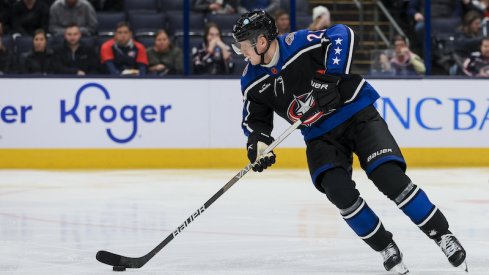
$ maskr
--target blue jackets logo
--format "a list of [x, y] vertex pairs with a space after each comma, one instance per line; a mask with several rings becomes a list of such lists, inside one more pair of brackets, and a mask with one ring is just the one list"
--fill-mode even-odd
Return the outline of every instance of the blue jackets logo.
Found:
[[[160, 106], [148, 105], [139, 106], [137, 105], [125, 105], [118, 107], [109, 104], [111, 97], [107, 89], [99, 83], [88, 83], [79, 88], [76, 94], [74, 103], [71, 105], [65, 100], [60, 100], [60, 115], [61, 123], [67, 123], [70, 121], [81, 124], [89, 124], [97, 120], [107, 125], [106, 132], [109, 138], [116, 143], [127, 143], [134, 139], [138, 132], [138, 128], [141, 123], [164, 123], [166, 111], [171, 110], [171, 105], [158, 105]], [[98, 89], [108, 103], [105, 105], [88, 105], [82, 106], [81, 101], [83, 94], [88, 90], [93, 91]], [[131, 125], [129, 134], [115, 134], [117, 131], [110, 128], [112, 124], [119, 120]]]

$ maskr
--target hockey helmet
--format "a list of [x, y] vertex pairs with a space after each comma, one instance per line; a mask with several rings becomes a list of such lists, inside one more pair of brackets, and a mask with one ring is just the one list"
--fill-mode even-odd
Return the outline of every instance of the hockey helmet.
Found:
[[248, 40], [251, 42], [253, 47], [256, 45], [256, 40], [259, 35], [264, 35], [266, 39], [270, 42], [274, 40], [278, 36], [278, 31], [273, 18], [270, 14], [263, 10], [254, 10], [256, 11], [249, 12], [242, 14], [235, 24], [232, 33], [234, 40], [232, 44], [234, 50], [237, 54], [241, 54], [241, 44], [240, 42]]

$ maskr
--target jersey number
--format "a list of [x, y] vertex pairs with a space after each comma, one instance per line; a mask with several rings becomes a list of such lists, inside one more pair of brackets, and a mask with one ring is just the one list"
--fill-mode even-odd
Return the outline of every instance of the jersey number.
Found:
[[314, 39], [321, 39], [323, 37], [324, 33], [325, 32], [321, 32], [319, 35], [314, 33], [308, 34], [307, 36], [307, 40], [311, 42]]

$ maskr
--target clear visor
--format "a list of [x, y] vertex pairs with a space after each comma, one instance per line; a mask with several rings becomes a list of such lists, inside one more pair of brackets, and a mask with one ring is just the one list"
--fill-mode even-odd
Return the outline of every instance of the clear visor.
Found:
[[248, 40], [244, 40], [246, 41], [241, 41], [237, 42], [237, 41], [231, 43], [231, 45], [233, 49], [236, 54], [241, 55], [244, 53], [242, 52], [246, 52], [252, 49], [256, 46], [256, 42], [253, 43]]

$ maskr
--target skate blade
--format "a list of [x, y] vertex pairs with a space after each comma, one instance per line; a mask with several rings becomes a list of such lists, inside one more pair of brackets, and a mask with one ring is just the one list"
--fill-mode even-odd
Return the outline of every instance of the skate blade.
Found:
[[468, 269], [467, 262], [465, 261], [457, 267], [457, 269], [462, 270], [468, 273]]
[[408, 270], [406, 265], [402, 262], [401, 262], [395, 266], [391, 269], [391, 271], [397, 274], [399, 274], [404, 275], [409, 273], [409, 270]]

